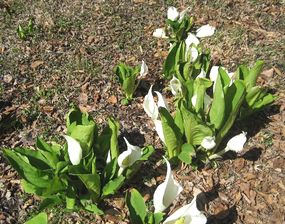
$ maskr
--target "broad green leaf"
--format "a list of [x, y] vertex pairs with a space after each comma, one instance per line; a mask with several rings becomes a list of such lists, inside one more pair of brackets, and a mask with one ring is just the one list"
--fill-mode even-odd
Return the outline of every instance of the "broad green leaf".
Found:
[[50, 196], [66, 190], [67, 188], [67, 184], [63, 179], [58, 177], [59, 176], [55, 176], [52, 180], [51, 179], [48, 185], [47, 185], [45, 190], [42, 193], [43, 196]]
[[117, 158], [116, 158], [112, 160], [107, 164], [106, 165], [104, 169], [104, 184], [113, 178], [117, 172], [119, 167], [118, 168]]
[[220, 129], [224, 121], [225, 113], [225, 99], [223, 87], [221, 78], [220, 74], [218, 74], [215, 86], [215, 89], [213, 101], [210, 111], [209, 115], [210, 117], [210, 121], [214, 126], [216, 129]]
[[166, 59], [163, 66], [163, 70], [164, 78], [169, 79], [171, 79], [174, 72], [175, 67], [176, 63], [176, 59], [175, 61], [176, 55], [180, 44], [174, 43], [170, 50]]
[[61, 152], [55, 151], [53, 150], [58, 148], [54, 147], [51, 147], [53, 146], [47, 143], [42, 139], [41, 138], [37, 138], [36, 142], [36, 146], [41, 153], [46, 159], [49, 163], [51, 167], [55, 169], [57, 164], [59, 160], [59, 153]]
[[197, 96], [196, 100], [195, 109], [196, 112], [201, 114], [202, 116], [204, 113], [204, 98], [207, 87], [208, 89], [212, 84], [212, 82], [208, 79], [203, 78], [199, 78], [194, 81], [194, 94], [192, 94]]
[[123, 185], [125, 178], [124, 176], [120, 176], [116, 178], [115, 179], [110, 181], [103, 187], [102, 194], [104, 196], [115, 194], [118, 189]]
[[93, 203], [94, 204], [87, 204], [85, 207], [84, 205], [84, 209], [88, 211], [96, 214], [97, 215], [102, 215], [105, 213], [100, 209], [99, 209], [97, 205]]
[[135, 189], [132, 189], [131, 191], [126, 194], [126, 203], [128, 207], [130, 213], [130, 217], [131, 223], [138, 224], [145, 224], [145, 221], [147, 213], [147, 209], [143, 198], [139, 192]]
[[191, 164], [192, 162], [192, 156], [195, 156], [195, 150], [193, 146], [190, 144], [186, 143], [182, 145], [181, 152], [178, 157], [181, 161], [187, 164]]
[[207, 136], [213, 136], [214, 133], [212, 129], [204, 124], [198, 124], [192, 128], [192, 144], [195, 145], [200, 145], [203, 139]]
[[174, 121], [178, 128], [179, 128], [182, 135], [184, 134], [184, 129], [183, 118], [181, 110], [178, 108], [177, 107], [174, 119]]
[[130, 100], [133, 98], [133, 94], [135, 90], [136, 86], [136, 75], [133, 75], [125, 79], [123, 84], [122, 87], [122, 88], [124, 91], [127, 99]]
[[4, 150], [4, 154], [5, 156], [9, 161], [12, 166], [18, 173], [21, 177], [30, 183], [36, 186], [37, 187], [43, 188], [47, 186], [51, 178], [49, 176], [50, 172], [46, 171], [43, 171], [36, 168], [31, 165], [28, 160], [27, 157], [23, 156], [18, 153], [11, 150], [5, 149]]
[[47, 224], [48, 222], [48, 218], [46, 213], [44, 212], [43, 212], [39, 213], [39, 214], [35, 216], [31, 219], [24, 223], [27, 224]]
[[113, 118], [109, 118], [108, 120], [108, 124], [112, 134], [111, 136], [110, 145], [111, 155], [111, 159], [117, 158], [119, 156], [119, 152], [118, 139], [119, 131], [120, 125], [119, 127], [119, 122], [117, 121]]
[[247, 92], [249, 93], [247, 93], [245, 98], [248, 106], [251, 107], [254, 105], [254, 104], [258, 99], [260, 95], [263, 91], [261, 87], [257, 86], [253, 87]]
[[79, 178], [83, 183], [90, 193], [92, 193], [92, 197], [96, 198], [94, 199], [98, 198], [101, 192], [101, 188], [100, 177], [98, 174], [72, 174], [78, 176]]
[[153, 214], [154, 220], [154, 224], [160, 224], [162, 222], [164, 215], [164, 213], [158, 212], [160, 213], [155, 213]]
[[253, 68], [251, 68], [247, 77], [245, 77], [246, 88], [249, 89], [255, 86], [256, 85], [256, 81], [258, 76], [261, 72], [263, 68], [264, 62], [260, 60], [258, 60], [255, 64]]
[[180, 152], [181, 142], [182, 138], [182, 134], [180, 131], [180, 130], [175, 123], [173, 118], [172, 117], [166, 109], [160, 106], [159, 111], [161, 118], [163, 130], [164, 138], [165, 136], [165, 141], [169, 158], [172, 158], [177, 156]]
[[69, 186], [66, 192], [66, 196], [65, 198], [66, 204], [66, 208], [72, 210], [74, 209], [76, 202], [76, 195], [75, 190], [73, 186]]
[[221, 67], [219, 67], [219, 74], [221, 78], [222, 86], [224, 87], [230, 84], [230, 79], [231, 81], [230, 77], [229, 77], [227, 72]]
[[62, 198], [58, 195], [55, 195], [50, 197], [44, 198], [44, 200], [40, 203], [39, 207], [39, 211], [41, 211], [47, 208], [49, 208], [59, 204], [63, 202]]
[[249, 75], [249, 71], [251, 71], [247, 68], [248, 67], [244, 65], [240, 65], [237, 70], [236, 72], [237, 76], [237, 79], [240, 80], [245, 80]]
[[246, 93], [245, 87], [242, 80], [236, 80], [228, 89], [227, 94], [225, 99], [227, 103], [226, 106], [226, 112], [225, 110], [227, 120], [226, 120], [224, 124], [218, 133], [216, 137], [216, 142], [217, 146], [218, 146], [220, 142], [228, 132], [232, 126], [238, 114]]
[[15, 148], [14, 151], [22, 155], [27, 157], [31, 165], [39, 169], [43, 170], [50, 169], [51, 167], [48, 160], [42, 155], [40, 151], [36, 150], [34, 150], [26, 148]]

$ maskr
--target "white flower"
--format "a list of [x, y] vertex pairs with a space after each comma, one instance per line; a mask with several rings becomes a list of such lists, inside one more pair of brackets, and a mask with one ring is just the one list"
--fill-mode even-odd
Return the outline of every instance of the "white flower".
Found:
[[237, 153], [241, 152], [243, 149], [245, 143], [247, 139], [246, 136], [247, 133], [246, 132], [242, 132], [241, 134], [235, 136], [229, 140], [225, 149], [225, 151], [230, 151], [228, 150], [235, 151]]
[[142, 62], [140, 70], [140, 76], [143, 77], [147, 75], [148, 73], [148, 67], [143, 59]]
[[214, 137], [210, 136], [206, 136], [206, 138], [205, 136], [201, 143], [201, 146], [207, 150], [209, 150], [215, 147], [216, 145], [215, 141], [215, 137], [213, 136]]
[[166, 35], [165, 30], [162, 28], [158, 28], [154, 30], [156, 31], [153, 32], [153, 36], [157, 38], [166, 38], [164, 39], [168, 38]]
[[119, 173], [120, 175], [124, 169], [132, 165], [139, 159], [140, 159], [141, 155], [142, 155], [142, 151], [140, 147], [136, 146], [130, 144], [126, 138], [124, 138], [125, 141], [127, 145], [127, 150], [121, 153], [118, 157], [118, 164], [120, 168]]
[[154, 193], [153, 200], [154, 207], [155, 209], [155, 213], [164, 211], [175, 199], [181, 192], [183, 189], [181, 185], [176, 181], [174, 179], [172, 173], [170, 164], [166, 158], [164, 158], [166, 162], [167, 168], [167, 172], [165, 181], [159, 185], [156, 189]]
[[196, 197], [194, 197], [194, 198], [191, 202], [191, 203], [184, 206], [177, 210], [162, 223], [165, 224], [176, 224], [180, 223], [187, 224], [204, 224], [207, 222], [207, 218], [206, 217], [202, 212], [198, 210], [196, 203]]
[[111, 161], [111, 151], [109, 150], [107, 155], [106, 164], [110, 163]]
[[158, 117], [158, 108], [154, 100], [152, 93], [152, 84], [148, 92], [148, 93], [144, 98], [143, 107], [148, 116], [152, 118], [153, 119], [157, 119]]
[[198, 46], [200, 42], [199, 40], [194, 34], [190, 33], [189, 33], [185, 41], [186, 47], [187, 48], [189, 48], [191, 44], [193, 44], [197, 46], [197, 44]]
[[180, 81], [174, 76], [173, 77], [170, 82], [170, 88], [173, 95], [175, 96], [181, 93], [182, 93], [182, 86]]
[[160, 120], [154, 120], [155, 129], [161, 141], [165, 144], [166, 144], [165, 141], [164, 133], [163, 132], [162, 121]]
[[[212, 101], [211, 97], [205, 92], [204, 99], [204, 111], [207, 111], [209, 106], [210, 106], [210, 105]], [[197, 94], [194, 94], [191, 99], [191, 101], [194, 108], [196, 106], [197, 98]]]
[[152, 85], [149, 90], [147, 95], [145, 96], [143, 104], [143, 107], [148, 116], [152, 118], [154, 120], [158, 119], [158, 107], [163, 107], [167, 109], [168, 109], [168, 106], [166, 101], [162, 95], [159, 92], [155, 91], [158, 97], [158, 103], [156, 104], [153, 97], [152, 92]]
[[205, 92], [204, 99], [204, 111], [207, 111], [208, 110], [210, 105], [212, 101], [212, 98], [206, 93]]
[[196, 32], [196, 36], [200, 38], [211, 36], [213, 35], [215, 31], [215, 27], [211, 26], [208, 24], [206, 25], [204, 25], [197, 30]]
[[176, 8], [172, 6], [168, 8], [167, 14], [167, 18], [170, 20], [174, 21], [178, 19], [180, 15], [180, 14]]
[[196, 78], [196, 79], [199, 78], [206, 78], [206, 73], [202, 68], [200, 73]]
[[[199, 54], [198, 49], [197, 51], [196, 47], [192, 47], [190, 48], [191, 56], [191, 62], [193, 62], [198, 58]], [[186, 51], [187, 53], [187, 50]]]
[[64, 134], [64, 138], [65, 138], [67, 142], [68, 152], [69, 158], [73, 166], [74, 165], [78, 165], [80, 162], [82, 158], [82, 149], [79, 142], [73, 138], [69, 136], [65, 135]]

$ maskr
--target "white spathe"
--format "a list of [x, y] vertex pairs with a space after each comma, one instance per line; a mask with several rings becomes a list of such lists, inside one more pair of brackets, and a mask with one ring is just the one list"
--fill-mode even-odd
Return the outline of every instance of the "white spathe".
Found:
[[[207, 111], [212, 101], [212, 99], [205, 91], [204, 98], [204, 111]], [[197, 94], [194, 94], [191, 99], [191, 101], [194, 108], [196, 106], [197, 98]]]
[[142, 62], [140, 70], [140, 75], [141, 77], [145, 77], [148, 73], [148, 67], [143, 59]]
[[168, 8], [167, 14], [167, 18], [172, 21], [173, 21], [177, 20], [180, 16], [180, 14], [176, 8], [172, 6]]
[[246, 134], [247, 134], [246, 132], [242, 132], [241, 134], [235, 136], [229, 140], [225, 149], [225, 151], [229, 151], [230, 150], [235, 152], [238, 153], [242, 151], [245, 143], [247, 139]]
[[206, 216], [200, 211], [198, 210], [196, 201], [196, 197], [194, 197], [190, 204], [188, 204], [182, 207], [177, 210], [164, 221], [163, 224], [176, 224], [180, 223], [187, 224], [206, 224], [207, 220]]
[[148, 92], [148, 93], [144, 98], [143, 107], [148, 116], [152, 118], [153, 119], [157, 119], [158, 117], [158, 108], [154, 100], [152, 92], [152, 86], [153, 88], [152, 84]]
[[173, 95], [175, 96], [182, 93], [182, 86], [180, 81], [174, 76], [173, 77], [170, 82], [170, 88]]
[[199, 78], [206, 78], [206, 73], [202, 68], [201, 71], [199, 74], [196, 78], [196, 79]]
[[142, 154], [142, 150], [140, 147], [136, 146], [130, 144], [126, 138], [124, 138], [125, 141], [127, 145], [127, 150], [121, 153], [118, 157], [118, 164], [121, 170], [121, 171], [118, 172], [121, 173], [123, 169], [124, 169], [134, 164], [140, 158]]
[[195, 60], [198, 58], [199, 54], [198, 49], [197, 51], [196, 47], [192, 47], [190, 48], [191, 56], [191, 62], [197, 61]]
[[161, 141], [165, 144], [166, 144], [165, 141], [164, 133], [163, 132], [162, 121], [157, 119], [158, 120], [155, 120], [153, 121], [155, 126], [155, 129]]
[[187, 47], [185, 48], [190, 47], [191, 44], [193, 44], [197, 46], [197, 44], [198, 46], [200, 42], [199, 40], [194, 34], [190, 33], [189, 33], [185, 41], [186, 46]]
[[67, 142], [68, 152], [69, 158], [72, 164], [72, 165], [76, 165], [80, 164], [80, 162], [82, 158], [82, 149], [79, 142], [70, 136], [64, 135], [64, 139], [65, 138]]
[[209, 150], [213, 149], [216, 145], [215, 140], [215, 136], [208, 136], [204, 137], [204, 138], [201, 143], [201, 146], [207, 150]]
[[155, 31], [153, 32], [153, 36], [157, 38], [162, 38], [167, 39], [168, 37], [166, 35], [165, 29], [163, 28], [159, 28], [155, 29]]
[[199, 28], [196, 32], [196, 36], [199, 38], [201, 38], [211, 36], [213, 35], [215, 31], [215, 27], [211, 26], [208, 24], [206, 25], [204, 25]]
[[167, 168], [167, 172], [165, 181], [159, 185], [156, 189], [154, 193], [153, 200], [154, 207], [155, 209], [155, 213], [164, 211], [176, 198], [181, 192], [183, 189], [181, 185], [175, 180], [174, 179], [172, 173], [170, 164], [166, 158], [164, 158], [166, 162]]
[[157, 104], [155, 103], [154, 98], [152, 92], [152, 87], [154, 86], [151, 86], [149, 90], [147, 95], [145, 96], [143, 104], [143, 107], [148, 116], [152, 118], [153, 120], [157, 120], [158, 118], [158, 107], [163, 107], [167, 109], [168, 109], [168, 105], [167, 102], [160, 92], [156, 91], [154, 92], [156, 93], [158, 97], [158, 101]]

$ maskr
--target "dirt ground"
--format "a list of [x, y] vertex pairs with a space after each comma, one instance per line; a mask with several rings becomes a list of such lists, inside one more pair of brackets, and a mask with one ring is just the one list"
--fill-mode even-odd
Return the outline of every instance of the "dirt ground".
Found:
[[[131, 187], [136, 187], [150, 202], [156, 185], [164, 179], [166, 168], [161, 162], [162, 146], [153, 128], [152, 123], [143, 110], [142, 106], [143, 98], [151, 84], [155, 84], [155, 89], [164, 92], [171, 105], [171, 94], [165, 89], [167, 82], [161, 79], [162, 62], [167, 54], [167, 42], [152, 37], [153, 30], [164, 25], [167, 7], [173, 5], [181, 10], [190, 7], [190, 14], [194, 16], [197, 26], [209, 23], [217, 28], [214, 36], [203, 40], [203, 45], [211, 49], [214, 62], [222, 64], [230, 70], [234, 70], [241, 63], [252, 65], [258, 59], [263, 59], [267, 64], [258, 82], [266, 87], [279, 98], [272, 106], [242, 122], [238, 122], [233, 129], [233, 133], [247, 131], [249, 139], [242, 155], [228, 154], [217, 168], [205, 168], [196, 172], [184, 166], [174, 169], [176, 179], [184, 186], [184, 191], [167, 212], [191, 201], [194, 193], [201, 191], [200, 206], [205, 212], [208, 218], [208, 223], [227, 224], [235, 223], [258, 224], [272, 223], [283, 224], [285, 220], [285, 76], [285, 0], [279, 0], [188, 0], [84, 0], [45, 0], [0, 0], [0, 149], [19, 146], [33, 146], [36, 136], [42, 136], [46, 139], [64, 141], [61, 137], [65, 130], [65, 121], [64, 116], [72, 103], [80, 105], [81, 110], [88, 111], [94, 118], [98, 124], [104, 124], [110, 114], [120, 120], [121, 136], [127, 136], [133, 144], [140, 145], [153, 144], [157, 150], [155, 154], [145, 166], [150, 172], [146, 175], [142, 172], [116, 195], [108, 201], [105, 216], [99, 217], [83, 211], [69, 212], [60, 207], [48, 210], [50, 223], [129, 223], [127, 212], [124, 202], [125, 192]], [[0, 150], [0, 223], [23, 223], [37, 212], [38, 199], [22, 192], [18, 175], [3, 157], [2, 150]], [[119, 86], [114, 77], [113, 68], [120, 60], [136, 66], [143, 58], [149, 66], [149, 74], [141, 84], [132, 103], [126, 107], [120, 104], [123, 95]], [[17, 34], [17, 25], [26, 26], [31, 18], [34, 22], [34, 32], [22, 41]]]

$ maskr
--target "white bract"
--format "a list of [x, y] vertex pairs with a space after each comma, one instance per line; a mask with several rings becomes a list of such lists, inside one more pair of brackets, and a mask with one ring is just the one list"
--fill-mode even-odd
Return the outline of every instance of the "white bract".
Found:
[[215, 31], [215, 27], [211, 26], [208, 24], [206, 25], [204, 25], [197, 30], [196, 32], [196, 36], [200, 38], [211, 36], [213, 35]]
[[201, 146], [207, 150], [210, 150], [216, 146], [215, 139], [214, 135], [213, 137], [211, 136], [207, 136], [205, 137], [204, 138], [201, 143]]
[[125, 141], [127, 145], [127, 150], [121, 153], [118, 157], [118, 164], [120, 168], [119, 172], [119, 176], [123, 171], [124, 169], [132, 165], [138, 160], [139, 160], [142, 154], [142, 150], [140, 147], [136, 146], [130, 144], [126, 138], [124, 138]]
[[156, 119], [158, 120], [153, 120], [155, 127], [155, 129], [161, 141], [165, 144], [166, 144], [165, 142], [165, 138], [164, 136], [162, 124], [161, 120]]
[[164, 39], [168, 38], [166, 35], [166, 33], [164, 29], [165, 28], [159, 28], [155, 29], [155, 31], [153, 32], [153, 36], [157, 38], [166, 38]]
[[140, 70], [140, 76], [143, 77], [147, 75], [148, 73], [148, 67], [143, 59], [142, 62]]
[[67, 142], [68, 152], [69, 158], [73, 166], [74, 165], [78, 165], [80, 162], [82, 158], [82, 149], [79, 142], [73, 138], [69, 136], [65, 135], [64, 134], [64, 138], [65, 138]]
[[[212, 101], [212, 99], [205, 91], [204, 98], [204, 111], [207, 111]], [[191, 101], [194, 108], [196, 106], [197, 98], [197, 94], [194, 94], [191, 99]]]
[[176, 8], [172, 6], [168, 8], [167, 14], [167, 18], [172, 21], [173, 21], [177, 20], [180, 16], [180, 14]]
[[206, 78], [206, 73], [202, 68], [200, 73], [196, 78], [196, 79], [199, 78]]
[[165, 224], [188, 224], [204, 224], [207, 222], [207, 218], [206, 217], [202, 212], [198, 210], [196, 201], [196, 197], [194, 197], [194, 198], [191, 202], [191, 203], [184, 206], [177, 210], [162, 223]]
[[172, 173], [170, 164], [166, 158], [164, 158], [166, 162], [167, 168], [167, 172], [165, 181], [159, 185], [156, 189], [154, 193], [153, 200], [154, 207], [155, 209], [155, 213], [164, 211], [176, 198], [181, 192], [183, 189], [181, 185], [175, 180], [174, 179]]
[[149, 90], [147, 95], [145, 96], [143, 104], [143, 107], [148, 116], [151, 117], [154, 122], [156, 131], [161, 141], [165, 143], [165, 140], [163, 132], [162, 124], [160, 120], [158, 118], [159, 111], [158, 110], [159, 107], [163, 107], [167, 109], [168, 111], [168, 106], [167, 102], [163, 96], [162, 95], [162, 94], [157, 91], [154, 92], [158, 95], [158, 100], [157, 104], [155, 103], [152, 92], [152, 85]]
[[230, 150], [235, 152], [238, 153], [242, 151], [245, 143], [247, 139], [246, 136], [247, 133], [246, 132], [242, 132], [241, 134], [235, 136], [229, 140], [225, 149], [225, 151], [229, 151]]
[[174, 76], [173, 77], [170, 82], [170, 88], [173, 95], [175, 96], [182, 93], [182, 86], [180, 81]]

